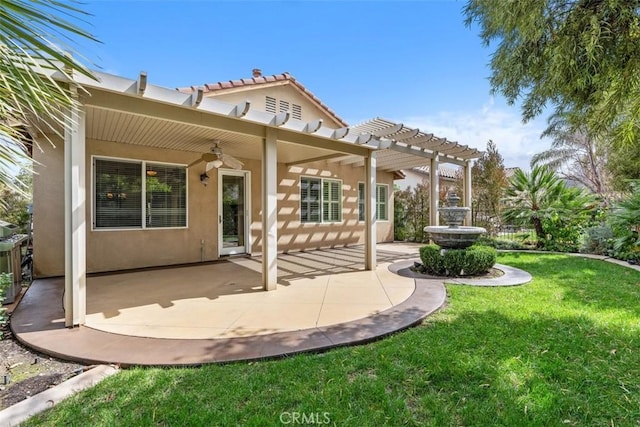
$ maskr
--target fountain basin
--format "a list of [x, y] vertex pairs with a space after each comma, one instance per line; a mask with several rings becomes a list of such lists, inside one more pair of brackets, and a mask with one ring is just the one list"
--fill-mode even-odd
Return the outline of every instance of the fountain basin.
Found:
[[431, 240], [432, 240], [442, 248], [451, 249], [464, 249], [474, 244], [477, 240], [479, 236], [486, 233], [486, 229], [481, 227], [469, 226], [460, 226], [456, 227], [444, 226], [427, 226], [423, 230], [428, 233]]

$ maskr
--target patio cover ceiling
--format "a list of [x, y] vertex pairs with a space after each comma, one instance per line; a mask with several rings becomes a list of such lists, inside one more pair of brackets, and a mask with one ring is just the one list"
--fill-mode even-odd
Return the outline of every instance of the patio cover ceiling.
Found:
[[[377, 151], [377, 165], [380, 170], [392, 171], [427, 165], [437, 151], [441, 161], [462, 165], [468, 160], [479, 157], [482, 153], [475, 149], [383, 119], [377, 118], [355, 126], [336, 129], [323, 126], [321, 120], [309, 122], [294, 119], [285, 113], [274, 114], [253, 109], [248, 102], [236, 105], [203, 96], [202, 90], [187, 93], [149, 84], [145, 72], [134, 80], [95, 71], [97, 81], [78, 75], [74, 76], [77, 82], [89, 91], [80, 97], [87, 114], [86, 138], [203, 153], [209, 150], [214, 139], [221, 140], [220, 146], [227, 154], [253, 159], [261, 159], [261, 144], [267, 127], [278, 129], [278, 162], [292, 165], [323, 159], [361, 166], [365, 155], [372, 150]], [[52, 77], [64, 80], [63, 76], [54, 73]]]

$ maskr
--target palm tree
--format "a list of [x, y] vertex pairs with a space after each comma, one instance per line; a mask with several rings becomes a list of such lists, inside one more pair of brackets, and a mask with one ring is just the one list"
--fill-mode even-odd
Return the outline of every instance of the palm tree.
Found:
[[609, 205], [611, 197], [611, 185], [609, 176], [606, 169], [607, 161], [607, 147], [604, 141], [588, 134], [582, 126], [572, 124], [580, 121], [572, 115], [554, 115], [550, 120], [550, 125], [542, 135], [553, 137], [551, 148], [533, 156], [531, 162], [531, 166], [546, 166], [551, 170], [559, 173], [565, 178], [580, 184], [601, 198], [605, 204]]
[[28, 150], [31, 140], [26, 129], [33, 129], [40, 132], [59, 133], [60, 125], [64, 128], [69, 109], [76, 102], [67, 85], [46, 76], [45, 71], [54, 71], [70, 80], [74, 72], [91, 77], [90, 71], [78, 60], [71, 55], [73, 40], [87, 39], [97, 41], [94, 37], [73, 22], [81, 22], [87, 14], [69, 3], [56, 0], [31, 1], [23, 0], [3, 0], [0, 4], [0, 77], [0, 183], [16, 191], [23, 191], [22, 187], [13, 180], [17, 165], [30, 165]]
[[592, 209], [594, 204], [593, 196], [580, 189], [567, 187], [564, 181], [546, 167], [535, 166], [529, 174], [517, 168], [505, 192], [505, 207], [503, 213], [504, 219], [512, 223], [527, 223], [532, 225], [538, 238], [537, 245], [541, 247], [546, 236], [544, 228], [544, 220], [559, 215], [569, 217]]

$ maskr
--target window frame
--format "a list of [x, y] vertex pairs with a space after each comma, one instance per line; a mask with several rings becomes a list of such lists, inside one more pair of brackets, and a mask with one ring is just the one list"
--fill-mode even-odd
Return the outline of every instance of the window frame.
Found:
[[[92, 220], [91, 231], [103, 232], [118, 231], [137, 231], [160, 230], [180, 230], [189, 228], [189, 172], [186, 164], [147, 160], [109, 156], [97, 155], [91, 155], [91, 183], [92, 203], [91, 208], [92, 212], [91, 216]], [[97, 185], [96, 172], [96, 160], [100, 160], [127, 163], [133, 163], [140, 166], [141, 182], [141, 190], [140, 194], [141, 200], [141, 227], [96, 227], [97, 204], [96, 183]], [[148, 227], [146, 224], [147, 218], [146, 213], [147, 209], [146, 204], [147, 191], [146, 186], [146, 172], [147, 164], [165, 166], [185, 168], [185, 226], [159, 227]]]
[[[342, 180], [338, 179], [326, 178], [328, 179], [321, 179], [322, 185], [321, 190], [321, 205], [322, 223], [341, 223], [342, 221], [343, 195]], [[338, 201], [333, 201], [329, 200], [325, 202], [324, 195], [324, 188], [325, 182], [330, 183], [336, 183], [338, 187], [339, 194]], [[338, 219], [331, 219], [325, 220], [324, 217], [325, 212], [324, 209], [324, 204], [329, 202], [329, 215], [331, 212], [331, 205], [337, 203], [338, 205]], [[328, 192], [331, 194], [331, 191]]]
[[[299, 217], [300, 224], [335, 224], [343, 222], [343, 201], [344, 197], [343, 180], [335, 178], [324, 178], [313, 176], [300, 176], [299, 181], [299, 210], [300, 208]], [[302, 180], [312, 180], [319, 181], [320, 185], [319, 200], [318, 199], [319, 207], [319, 220], [315, 221], [303, 220], [302, 215]], [[339, 193], [339, 207], [338, 211], [339, 215], [339, 220], [324, 220], [324, 182], [326, 181], [334, 182], [338, 183]], [[333, 202], [329, 201], [329, 203], [337, 203]]]
[[[389, 222], [389, 184], [383, 183], [376, 183], [376, 191], [375, 195], [376, 205], [376, 222]], [[358, 181], [358, 222], [365, 222], [365, 213], [366, 207], [364, 203], [365, 201], [365, 197], [360, 198], [360, 186], [364, 187], [365, 183], [362, 181]], [[380, 204], [378, 196], [378, 189], [382, 187], [386, 187], [386, 196], [385, 208], [384, 210], [380, 209]], [[386, 215], [386, 219], [382, 219], [380, 216], [382, 211], [384, 211]]]
[[[389, 201], [390, 200], [389, 193], [389, 185], [382, 183], [376, 183], [376, 221], [385, 222], [389, 222]], [[384, 209], [381, 209], [381, 203], [379, 200], [378, 194], [380, 188], [385, 188], [386, 199], [384, 203]], [[385, 216], [384, 218], [381, 218], [381, 213], [384, 212]]]

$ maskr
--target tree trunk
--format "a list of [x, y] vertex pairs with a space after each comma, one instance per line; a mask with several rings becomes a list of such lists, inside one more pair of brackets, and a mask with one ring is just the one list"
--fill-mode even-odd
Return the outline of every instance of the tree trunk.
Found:
[[536, 247], [539, 248], [543, 245], [542, 241], [545, 237], [544, 231], [542, 226], [542, 222], [540, 218], [535, 217], [531, 219], [536, 233], [537, 240]]

